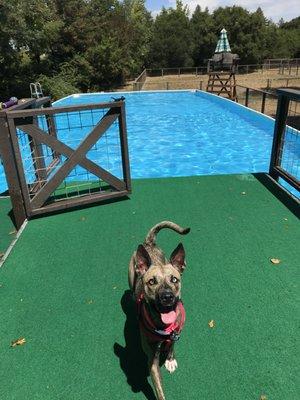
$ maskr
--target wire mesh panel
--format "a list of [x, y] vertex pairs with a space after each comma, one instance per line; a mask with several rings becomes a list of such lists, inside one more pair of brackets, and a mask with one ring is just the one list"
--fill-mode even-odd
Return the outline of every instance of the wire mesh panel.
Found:
[[270, 175], [272, 176], [287, 188], [294, 195], [298, 198], [300, 198], [300, 104], [300, 91], [293, 89], [282, 89], [278, 90], [279, 97], [276, 118], [274, 137], [270, 168]]
[[284, 133], [282, 144], [282, 152], [281, 167], [293, 176], [300, 180], [300, 107], [298, 102], [294, 101], [290, 101], [287, 118], [287, 122]]
[[29, 216], [96, 201], [125, 195], [130, 192], [130, 178], [125, 116], [125, 105], [123, 101], [118, 102], [57, 108], [49, 108], [11, 112], [7, 114], [9, 128], [16, 158], [16, 167], [19, 173], [26, 211]]

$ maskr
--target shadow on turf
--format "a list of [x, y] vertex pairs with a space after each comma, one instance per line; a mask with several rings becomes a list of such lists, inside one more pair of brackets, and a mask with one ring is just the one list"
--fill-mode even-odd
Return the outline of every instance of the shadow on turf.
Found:
[[300, 211], [299, 202], [294, 198], [286, 191], [283, 189], [281, 185], [271, 178], [269, 174], [263, 173], [253, 173], [253, 176], [264, 186], [282, 203], [298, 218], [300, 218]]
[[147, 379], [149, 374], [148, 372], [147, 359], [142, 349], [140, 341], [140, 336], [135, 304], [132, 297], [131, 292], [128, 290], [124, 292], [121, 300], [121, 304], [123, 311], [126, 315], [126, 319], [124, 327], [125, 347], [123, 347], [117, 343], [114, 344], [114, 353], [119, 359], [121, 367], [127, 378], [127, 381], [134, 393], [142, 392], [147, 400], [156, 400], [153, 390]]

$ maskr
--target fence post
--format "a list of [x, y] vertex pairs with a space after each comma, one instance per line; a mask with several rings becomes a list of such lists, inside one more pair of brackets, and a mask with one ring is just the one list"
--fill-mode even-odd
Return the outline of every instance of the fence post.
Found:
[[246, 68], [246, 74], [249, 74], [249, 65], [247, 65]]
[[119, 134], [121, 146], [122, 162], [122, 164], [123, 174], [126, 186], [126, 188], [131, 194], [131, 185], [130, 166], [128, 150], [127, 136], [126, 133], [127, 132], [126, 121], [125, 105], [124, 101], [122, 105], [120, 108], [120, 113], [118, 118], [119, 124]]
[[246, 91], [245, 102], [245, 106], [248, 107], [249, 97], [249, 89], [247, 86]]
[[200, 90], [202, 90], [203, 82], [204, 81], [200, 80], [199, 87]]
[[180, 76], [180, 68], [178, 68], [178, 76]]
[[262, 96], [262, 100], [261, 113], [265, 114], [264, 113], [265, 111], [265, 107], [266, 97], [267, 93], [265, 92], [263, 92]]
[[278, 181], [278, 175], [274, 169], [277, 165], [281, 165], [283, 134], [284, 136], [286, 122], [287, 118], [289, 104], [289, 100], [287, 97], [280, 94], [278, 99], [276, 115], [274, 132], [270, 163], [269, 173], [274, 179]]
[[163, 77], [164, 76], [164, 72], [162, 67], [161, 72], [161, 76]]
[[17, 229], [20, 229], [21, 226], [26, 218], [27, 218], [21, 189], [21, 185], [19, 180], [13, 148], [10, 137], [10, 133], [7, 122], [6, 115], [3, 111], [4, 116], [0, 116], [0, 153], [3, 165], [8, 186], [16, 225]]
[[169, 82], [167, 80], [166, 85], [166, 90], [169, 90]]

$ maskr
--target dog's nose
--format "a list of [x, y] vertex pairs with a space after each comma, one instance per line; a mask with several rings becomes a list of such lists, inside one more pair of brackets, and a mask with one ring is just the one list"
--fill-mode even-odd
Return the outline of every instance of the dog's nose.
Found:
[[172, 292], [170, 291], [165, 291], [167, 292], [163, 292], [160, 296], [161, 301], [165, 303], [170, 303], [174, 300], [174, 296]]

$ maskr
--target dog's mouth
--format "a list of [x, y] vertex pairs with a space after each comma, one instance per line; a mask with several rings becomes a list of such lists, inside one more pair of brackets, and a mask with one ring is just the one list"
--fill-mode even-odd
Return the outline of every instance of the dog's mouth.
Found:
[[165, 313], [160, 313], [161, 320], [164, 324], [168, 325], [174, 323], [176, 320], [177, 316], [176, 311], [172, 310], [172, 311]]
[[156, 308], [160, 315], [161, 321], [165, 324], [171, 324], [175, 322], [177, 317], [176, 310], [178, 300], [179, 299], [174, 297], [171, 301], [166, 302], [159, 298], [157, 298], [156, 304]]

